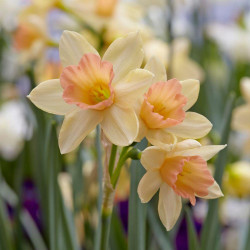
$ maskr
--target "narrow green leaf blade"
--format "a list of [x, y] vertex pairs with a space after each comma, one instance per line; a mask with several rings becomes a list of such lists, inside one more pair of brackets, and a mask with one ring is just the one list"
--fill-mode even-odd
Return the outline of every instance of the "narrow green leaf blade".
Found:
[[[130, 176], [131, 182], [130, 186], [129, 207], [129, 218], [128, 241], [128, 249], [131, 250], [137, 249], [138, 250], [145, 250], [146, 239], [146, 205], [141, 203], [137, 193], [137, 188], [140, 180], [145, 172], [144, 168], [142, 166], [139, 161], [135, 161], [133, 160], [130, 167]], [[147, 146], [147, 142], [148, 141], [144, 140], [138, 144], [138, 148], [142, 150]]]
[[[214, 249], [218, 243], [218, 239], [217, 235], [220, 229], [218, 212], [219, 208], [219, 199], [209, 200], [209, 207], [206, 219], [203, 226], [201, 238], [201, 244], [202, 250], [207, 250]], [[229, 138], [232, 113], [235, 101], [235, 95], [233, 94], [229, 96], [225, 111], [225, 114], [222, 128], [222, 135], [220, 144], [227, 144]], [[221, 185], [223, 175], [224, 171], [227, 161], [227, 155], [228, 151], [226, 147], [222, 152], [220, 152], [216, 160], [215, 165], [215, 173], [214, 177], [218, 184]]]
[[1, 197], [0, 198], [0, 249], [4, 249], [13, 250], [12, 237], [11, 227], [6, 208], [3, 201]]
[[174, 249], [170, 240], [169, 235], [165, 228], [162, 226], [161, 221], [160, 221], [151, 205], [149, 205], [147, 212], [150, 228], [151, 228], [155, 238], [161, 250], [172, 250]]
[[47, 248], [40, 233], [35, 224], [32, 218], [28, 212], [24, 210], [20, 213], [20, 219], [22, 223], [22, 224], [26, 231], [34, 247], [34, 249], [41, 250], [46, 250]]
[[198, 237], [193, 221], [191, 212], [189, 207], [186, 206], [185, 209], [186, 217], [188, 228], [188, 237], [189, 249], [196, 250], [200, 250], [199, 240]]

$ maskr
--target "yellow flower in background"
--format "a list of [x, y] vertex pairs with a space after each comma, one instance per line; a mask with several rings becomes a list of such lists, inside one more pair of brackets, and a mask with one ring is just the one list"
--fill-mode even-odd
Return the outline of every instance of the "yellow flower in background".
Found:
[[109, 45], [116, 39], [125, 35], [130, 32], [139, 31], [143, 41], [148, 38], [152, 36], [152, 32], [150, 28], [145, 25], [141, 21], [145, 15], [145, 12], [142, 7], [138, 4], [129, 2], [125, 2], [117, 0], [100, 0], [96, 1], [92, 0], [75, 0], [73, 4], [69, 8], [80, 18], [98, 32], [103, 33], [103, 37], [105, 44]]
[[[204, 72], [200, 65], [193, 60], [189, 56], [190, 46], [190, 42], [185, 38], [176, 38], [172, 43], [171, 47], [163, 41], [158, 39], [153, 39], [146, 42], [144, 46], [145, 54], [145, 58], [146, 62], [153, 56], [157, 57], [164, 65], [168, 71], [171, 62], [171, 78], [176, 78], [179, 80], [183, 80], [191, 78], [196, 79], [200, 81], [204, 81]], [[172, 58], [170, 63], [170, 49], [172, 49]]]
[[192, 205], [195, 205], [196, 201], [196, 196], [206, 199], [213, 199], [223, 196], [220, 188], [210, 173], [207, 167], [207, 161], [213, 157], [217, 153], [225, 147], [225, 145], [207, 146], [201, 146], [201, 144], [194, 140], [190, 139], [177, 143], [171, 151], [155, 146], [149, 147], [142, 152], [141, 162], [147, 172], [142, 178], [138, 186], [138, 193], [140, 198], [143, 203], [149, 202], [156, 192], [160, 190], [159, 194], [158, 211], [160, 219], [167, 230], [171, 230], [175, 224], [180, 214], [182, 205], [181, 197], [189, 199]]
[[223, 186], [228, 194], [235, 196], [242, 197], [249, 197], [250, 195], [250, 163], [246, 161], [240, 161], [229, 165], [227, 169], [226, 170], [225, 175], [223, 181]]
[[144, 96], [144, 98], [140, 98], [136, 104], [136, 111], [139, 118], [140, 126], [139, 133], [137, 139], [138, 142], [145, 136], [151, 144], [156, 145], [176, 143], [176, 137], [184, 139], [195, 139], [203, 137], [211, 130], [212, 124], [203, 116], [194, 112], [185, 112], [194, 105], [198, 97], [200, 84], [198, 80], [191, 79], [183, 81], [179, 81], [176, 79], [167, 80], [166, 70], [164, 66], [160, 61], [153, 57], [148, 62], [145, 68], [155, 75], [153, 80], [154, 84], [152, 84], [148, 91]]
[[59, 135], [59, 146], [62, 153], [66, 153], [71, 151], [77, 147], [86, 136], [95, 128], [99, 123], [105, 135], [114, 145], [125, 146], [131, 144], [137, 135], [138, 131], [138, 121], [133, 106], [138, 98], [145, 92], [151, 83], [153, 74], [145, 69], [138, 69], [141, 65], [143, 58], [142, 43], [139, 33], [130, 33], [126, 37], [118, 39], [111, 44], [101, 59], [98, 53], [85, 39], [85, 38], [76, 32], [64, 31], [59, 44], [60, 57], [63, 69], [60, 79], [49, 80], [41, 83], [34, 89], [33, 89], [28, 97], [39, 108], [47, 112], [59, 115], [66, 115]]
[[59, 60], [58, 62], [56, 61], [48, 60], [48, 58], [44, 57], [45, 58], [40, 58], [40, 59], [36, 64], [34, 70], [37, 81], [40, 82], [45, 81], [51, 79], [59, 78], [62, 72], [63, 68]]
[[14, 47], [19, 51], [22, 51], [26, 52], [28, 59], [34, 59], [34, 57], [37, 57], [42, 54], [42, 52], [48, 39], [47, 36], [46, 24], [45, 23], [44, 16], [40, 16], [35, 14], [29, 14], [31, 15], [23, 16], [20, 20], [17, 29], [14, 31], [13, 38]]

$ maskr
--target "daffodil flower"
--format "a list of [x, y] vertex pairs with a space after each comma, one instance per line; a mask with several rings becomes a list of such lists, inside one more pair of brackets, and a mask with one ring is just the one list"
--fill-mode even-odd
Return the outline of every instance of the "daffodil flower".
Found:
[[212, 124], [203, 116], [194, 112], [185, 112], [192, 107], [197, 100], [199, 93], [199, 81], [191, 79], [183, 81], [179, 81], [176, 79], [167, 80], [166, 70], [163, 64], [155, 58], [151, 58], [144, 68], [150, 71], [155, 75], [153, 83], [146, 94], [137, 102], [135, 107], [140, 123], [140, 128], [137, 140], [138, 142], [145, 136], [152, 145], [175, 144], [178, 138], [185, 139], [197, 139], [205, 136], [212, 129]]
[[125, 146], [131, 144], [137, 136], [138, 130], [138, 120], [135, 112], [133, 108], [135, 102], [147, 89], [151, 83], [153, 74], [145, 69], [138, 69], [141, 65], [143, 58], [142, 43], [139, 33], [130, 33], [126, 37], [118, 39], [112, 43], [105, 53], [102, 59], [98, 53], [85, 39], [85, 38], [76, 32], [64, 31], [59, 44], [60, 58], [63, 66], [63, 70], [60, 79], [49, 80], [41, 83], [34, 89], [33, 89], [28, 97], [39, 108], [50, 113], [65, 116], [59, 135], [59, 146], [62, 153], [66, 153], [71, 151], [76, 148], [87, 135], [99, 124], [100, 124], [105, 136], [114, 144], [121, 146]]
[[159, 195], [158, 212], [161, 220], [167, 230], [170, 230], [174, 225], [179, 217], [182, 205], [181, 197], [189, 199], [192, 205], [195, 205], [196, 201], [195, 195], [196, 196], [207, 199], [213, 199], [223, 196], [223, 195], [218, 185], [211, 175], [207, 167], [207, 160], [208, 160], [225, 147], [225, 145], [209, 146], [201, 146], [201, 144], [195, 140], [189, 139], [176, 144], [174, 148], [170, 151], [165, 148], [155, 146], [149, 147], [142, 152], [141, 162], [147, 172], [142, 178], [138, 187], [138, 193], [141, 200], [144, 203], [148, 202], [158, 190], [160, 190]]

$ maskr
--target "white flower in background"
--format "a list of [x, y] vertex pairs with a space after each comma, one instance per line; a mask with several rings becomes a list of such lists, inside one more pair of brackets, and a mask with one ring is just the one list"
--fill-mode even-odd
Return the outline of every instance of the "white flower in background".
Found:
[[0, 107], [0, 156], [7, 160], [13, 160], [21, 151], [25, 140], [30, 138], [31, 133], [31, 129], [28, 125], [27, 121], [25, 117], [25, 110], [23, 104], [18, 101], [9, 101], [5, 103]]
[[20, 0], [0, 0], [0, 28], [2, 28], [8, 31], [9, 31], [13, 30], [17, 23], [17, 15], [20, 9], [21, 3], [20, 5]]
[[234, 25], [226, 25], [215, 23], [208, 25], [208, 26], [206, 30], [207, 35], [216, 42], [222, 51], [230, 56], [233, 60], [246, 61], [250, 61], [250, 32], [239, 27], [233, 24]]

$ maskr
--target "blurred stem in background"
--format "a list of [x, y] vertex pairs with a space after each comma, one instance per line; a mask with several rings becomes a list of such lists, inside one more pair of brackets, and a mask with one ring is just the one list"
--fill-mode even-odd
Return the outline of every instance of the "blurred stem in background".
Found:
[[174, 9], [174, 5], [173, 0], [167, 0], [168, 9], [167, 28], [168, 39], [169, 47], [169, 54], [167, 60], [169, 63], [168, 62], [167, 74], [167, 78], [170, 79], [172, 78], [172, 70], [173, 52], [174, 54], [173, 47], [173, 42], [174, 38], [173, 31], [173, 23]]

